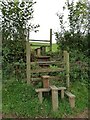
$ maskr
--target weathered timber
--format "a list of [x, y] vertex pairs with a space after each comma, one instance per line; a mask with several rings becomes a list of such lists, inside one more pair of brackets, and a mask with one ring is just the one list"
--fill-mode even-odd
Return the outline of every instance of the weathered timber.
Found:
[[[60, 76], [50, 76], [49, 80], [60, 80], [61, 79]], [[32, 76], [31, 81], [42, 81], [41, 77], [33, 77]]]
[[69, 97], [69, 101], [71, 108], [74, 108], [75, 106], [75, 94], [74, 96], [71, 92], [65, 91], [65, 94]]
[[58, 87], [58, 90], [61, 90], [61, 97], [63, 100], [64, 96], [64, 90], [67, 88], [65, 87]]
[[41, 51], [41, 55], [45, 55], [46, 51], [46, 47], [44, 46], [42, 46], [40, 47]]
[[36, 92], [38, 92], [38, 97], [41, 104], [43, 100], [42, 93], [45, 92], [49, 92], [51, 90], [48, 88], [38, 88], [40, 89], [35, 89]]
[[57, 111], [58, 109], [58, 88], [55, 86], [50, 86], [50, 87], [52, 91], [52, 103], [53, 111]]
[[52, 29], [50, 29], [50, 51], [52, 51]]
[[40, 43], [43, 42], [50, 42], [50, 40], [40, 40], [30, 39], [30, 41], [40, 41]]
[[31, 65], [36, 64], [52, 64], [59, 65], [63, 65], [64, 63], [65, 62], [55, 61], [40, 61], [36, 62], [31, 62]]
[[70, 82], [69, 71], [70, 71], [69, 68], [70, 70], [69, 63], [69, 53], [66, 51], [64, 51], [64, 67], [66, 71], [66, 80], [67, 88], [68, 90], [70, 86]]
[[43, 73], [48, 72], [46, 73], [53, 72], [59, 72], [64, 71], [64, 68], [51, 69], [51, 68], [46, 69], [45, 67], [45, 69], [43, 68], [44, 69], [41, 68], [37, 70], [32, 70], [31, 73]]
[[31, 44], [31, 46], [39, 46], [40, 47], [41, 46], [50, 47], [50, 45], [46, 45], [38, 44]]
[[37, 92], [46, 92], [50, 91], [50, 88], [39, 88], [34, 90]]
[[43, 83], [43, 87], [45, 88], [49, 88], [49, 80], [50, 76], [44, 75], [45, 76], [41, 76]]
[[36, 50], [36, 55], [39, 56], [41, 55], [41, 50], [42, 49], [38, 48]]

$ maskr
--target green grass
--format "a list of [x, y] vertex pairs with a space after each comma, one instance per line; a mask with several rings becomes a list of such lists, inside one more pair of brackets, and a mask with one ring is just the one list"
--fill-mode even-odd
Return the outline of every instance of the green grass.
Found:
[[17, 81], [12, 79], [7, 81], [3, 84], [3, 97], [2, 95], [3, 103], [3, 113], [7, 115], [11, 115], [14, 114], [19, 117], [23, 116], [24, 117], [32, 117], [30, 118], [42, 117], [47, 118], [45, 117], [54, 118], [62, 118], [69, 115], [74, 115], [84, 110], [88, 105], [87, 106], [88, 100], [88, 92], [87, 87], [86, 85], [79, 82], [76, 82], [72, 84], [71, 88], [72, 94], [73, 92], [76, 96], [76, 105], [74, 109], [71, 109], [68, 100], [69, 99], [65, 97], [62, 101], [59, 95], [59, 108], [57, 112], [53, 112], [52, 109], [51, 100], [51, 96], [44, 97], [43, 100], [43, 104], [40, 104], [39, 102], [37, 93], [35, 91], [35, 86], [28, 85], [24, 82]]
[[[57, 45], [58, 44], [54, 43], [52, 45], [52, 51], [55, 52], [57, 51]], [[42, 43], [34, 42], [32, 44], [36, 45], [39, 44], [43, 46], [44, 45], [50, 45], [46, 43]], [[30, 48], [35, 49], [39, 47], [40, 46], [33, 46]], [[47, 47], [46, 50], [49, 51], [50, 47]]]

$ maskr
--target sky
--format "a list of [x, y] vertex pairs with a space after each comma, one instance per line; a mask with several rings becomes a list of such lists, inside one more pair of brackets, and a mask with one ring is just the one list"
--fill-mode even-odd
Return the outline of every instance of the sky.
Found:
[[[30, 34], [30, 38], [33, 39], [49, 40], [50, 38], [50, 29], [52, 29], [53, 33], [52, 37], [53, 43], [57, 42], [55, 40], [54, 32], [56, 32], [59, 28], [59, 20], [56, 14], [58, 12], [62, 13], [63, 9], [63, 6], [66, 0], [34, 0], [37, 2], [34, 6], [34, 16], [33, 23], [38, 24], [41, 26], [37, 29], [40, 31], [36, 33], [32, 32]], [[65, 14], [66, 14], [67, 17], [67, 10]]]

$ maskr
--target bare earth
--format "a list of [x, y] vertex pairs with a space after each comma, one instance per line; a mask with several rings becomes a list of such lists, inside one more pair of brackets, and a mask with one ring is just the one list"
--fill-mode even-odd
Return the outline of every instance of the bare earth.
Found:
[[75, 116], [68, 116], [68, 118], [88, 118], [88, 109], [85, 109], [84, 111], [80, 113]]

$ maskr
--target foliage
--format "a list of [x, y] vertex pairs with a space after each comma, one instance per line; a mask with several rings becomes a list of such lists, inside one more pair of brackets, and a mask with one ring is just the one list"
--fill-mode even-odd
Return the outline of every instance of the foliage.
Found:
[[[31, 24], [31, 20], [33, 19], [33, 12], [34, 14], [33, 6], [36, 2], [31, 1], [27, 2], [26, 1], [18, 2], [14, 2], [14, 0], [10, 1], [8, 1], [4, 0], [6, 1], [1, 1], [1, 5], [2, 21], [2, 25], [1, 29], [2, 33], [2, 47], [3, 63], [3, 69], [5, 73], [3, 74], [9, 74], [9, 76], [13, 71], [13, 74], [16, 68], [16, 71], [20, 71], [22, 69], [19, 69], [20, 67], [25, 68], [25, 64], [23, 67], [22, 63], [26, 61], [26, 43], [27, 37], [29, 33], [28, 32], [28, 28], [30, 32], [31, 31], [34, 30], [35, 32], [37, 31], [36, 28], [40, 26], [39, 25], [35, 25]], [[9, 73], [10, 71], [10, 74]]]
[[[89, 23], [88, 20], [88, 10], [89, 10], [88, 6], [87, 1], [79, 1], [75, 3], [77, 4], [74, 4], [73, 0], [70, 4], [68, 1], [64, 4], [66, 4], [63, 8], [63, 10], [67, 9], [69, 13], [68, 14], [68, 21], [65, 21], [64, 23], [64, 14], [57, 14], [58, 18], [59, 16], [60, 26], [60, 31], [56, 32], [55, 33], [57, 43], [60, 49], [61, 48], [63, 50], [69, 50], [69, 51], [73, 49], [74, 50], [78, 50], [82, 52], [84, 52], [84, 54], [87, 54], [88, 52], [88, 44], [89, 38], [87, 36], [89, 35], [88, 32], [89, 29], [88, 28]], [[68, 29], [66, 29], [66, 22], [68, 26]]]

